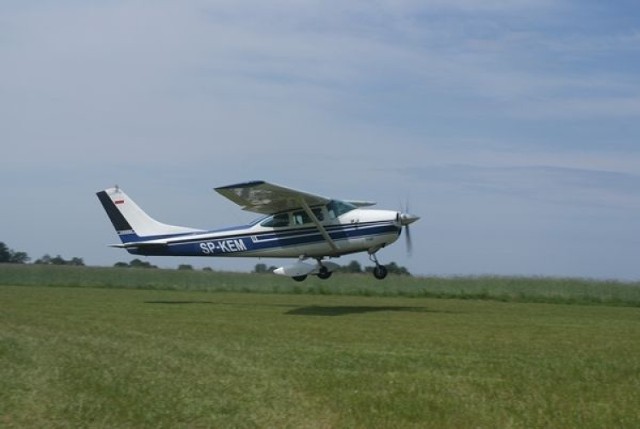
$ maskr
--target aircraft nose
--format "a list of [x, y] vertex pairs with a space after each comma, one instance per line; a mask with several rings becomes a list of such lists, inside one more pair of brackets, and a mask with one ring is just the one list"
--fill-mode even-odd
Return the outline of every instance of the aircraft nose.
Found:
[[404, 226], [410, 225], [420, 219], [420, 217], [412, 214], [406, 213], [400, 213], [399, 217], [400, 219], [400, 223]]

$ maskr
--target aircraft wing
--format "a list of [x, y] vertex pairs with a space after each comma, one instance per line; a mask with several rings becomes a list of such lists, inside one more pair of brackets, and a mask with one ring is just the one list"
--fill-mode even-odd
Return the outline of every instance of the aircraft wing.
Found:
[[312, 194], [261, 181], [253, 181], [251, 182], [237, 184], [215, 188], [217, 192], [239, 205], [242, 206], [243, 210], [264, 214], [270, 214], [303, 208], [303, 201], [309, 206], [316, 206], [326, 204], [332, 199]]
[[[316, 226], [323, 237], [335, 252], [339, 249], [324, 227], [313, 212], [311, 207], [328, 204], [332, 200], [326, 197], [312, 194], [261, 181], [253, 181], [238, 184], [215, 188], [217, 192], [239, 205], [245, 210], [265, 214], [274, 214], [280, 212], [300, 209], [305, 211], [309, 217]], [[355, 205], [360, 207], [375, 204], [370, 202], [354, 201]]]

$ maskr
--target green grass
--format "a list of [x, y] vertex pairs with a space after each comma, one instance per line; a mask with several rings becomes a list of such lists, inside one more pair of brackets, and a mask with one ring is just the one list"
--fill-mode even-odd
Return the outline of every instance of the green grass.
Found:
[[568, 278], [483, 276], [479, 277], [422, 277], [390, 276], [382, 281], [374, 279], [371, 275], [346, 274], [338, 273], [328, 280], [322, 280], [312, 276], [302, 283], [271, 274], [251, 274], [218, 272], [120, 268], [80, 267], [41, 265], [18, 265], [0, 264], [0, 285], [33, 286], [45, 285], [50, 286], [174, 290], [297, 294], [443, 298], [493, 300], [507, 302], [528, 302], [566, 304], [602, 304], [640, 307], [640, 282], [624, 282]]
[[507, 302], [525, 302], [579, 304], [602, 304], [640, 307], [640, 282], [624, 282], [565, 278], [484, 276], [480, 277], [420, 277], [390, 276], [383, 281], [375, 280], [373, 276], [337, 273], [330, 279], [324, 281], [312, 276], [304, 282], [298, 283], [286, 278], [269, 274], [260, 275], [237, 273], [143, 269], [0, 264], [0, 285], [49, 286], [204, 291], [215, 291], [298, 294], [403, 297], [421, 297], [492, 300]]
[[[513, 428], [551, 427], [576, 428], [640, 428], [640, 313], [637, 307], [517, 303], [488, 300], [457, 300], [416, 297], [380, 297], [153, 290], [158, 285], [152, 281], [125, 289], [106, 289], [118, 283], [111, 277], [99, 289], [86, 286], [72, 275], [81, 271], [68, 271], [68, 287], [51, 278], [59, 287], [0, 286], [0, 427], [118, 427], [350, 428], [354, 427]], [[214, 275], [209, 286], [191, 283], [196, 288], [236, 287], [252, 289], [254, 276]], [[360, 277], [350, 277], [352, 288]]]

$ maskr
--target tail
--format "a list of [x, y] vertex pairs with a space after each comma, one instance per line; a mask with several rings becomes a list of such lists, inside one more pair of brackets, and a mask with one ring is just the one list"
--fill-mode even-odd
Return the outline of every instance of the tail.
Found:
[[151, 240], [177, 234], [191, 233], [201, 231], [193, 228], [169, 225], [157, 221], [148, 215], [129, 197], [117, 186], [96, 193], [119, 236], [123, 244], [135, 242], [143, 240]]

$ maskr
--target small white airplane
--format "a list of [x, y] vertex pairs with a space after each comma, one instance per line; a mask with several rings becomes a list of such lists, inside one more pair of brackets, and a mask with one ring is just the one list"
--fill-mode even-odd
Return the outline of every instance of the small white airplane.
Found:
[[[295, 190], [262, 181], [254, 181], [216, 188], [217, 192], [239, 205], [245, 210], [266, 215], [247, 225], [214, 230], [203, 230], [187, 227], [168, 225], [157, 221], [148, 215], [117, 186], [98, 192], [97, 196], [105, 209], [122, 242], [111, 246], [126, 249], [130, 254], [156, 256], [204, 256], [298, 258], [296, 263], [275, 269], [273, 273], [291, 277], [297, 281], [303, 281], [310, 275], [315, 275], [326, 280], [340, 266], [324, 259], [359, 252], [368, 252], [370, 259], [376, 264], [372, 274], [380, 280], [387, 276], [387, 269], [379, 263], [375, 253], [397, 240], [404, 226], [407, 230], [407, 247], [410, 252], [411, 243], [408, 225], [418, 220], [417, 216], [397, 211], [362, 209], [376, 203], [365, 201], [342, 201]], [[306, 259], [315, 259], [315, 264], [306, 263]]]

